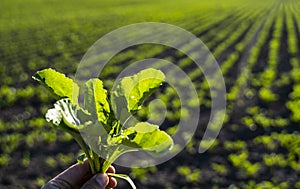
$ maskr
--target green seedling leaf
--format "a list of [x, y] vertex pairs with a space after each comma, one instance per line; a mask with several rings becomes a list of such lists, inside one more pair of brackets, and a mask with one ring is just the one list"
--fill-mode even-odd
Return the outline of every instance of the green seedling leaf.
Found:
[[[45, 117], [48, 122], [52, 122], [55, 126], [59, 126], [63, 123], [72, 129], [78, 130], [91, 123], [90, 122], [90, 121], [83, 122], [80, 120], [88, 120], [88, 114], [82, 110], [82, 109], [77, 106], [72, 104], [70, 100], [70, 99], [65, 98], [67, 99], [62, 99], [57, 101], [54, 105], [54, 108], [48, 110]], [[81, 119], [77, 117], [80, 115]]]
[[97, 79], [90, 79], [85, 83], [84, 104], [85, 109], [89, 111], [93, 117], [96, 117], [98, 121], [102, 122], [103, 124], [107, 124], [108, 119], [110, 114], [110, 106], [108, 101], [107, 100], [107, 91], [103, 88], [103, 84], [101, 80]]
[[33, 76], [33, 80], [34, 79], [41, 83], [45, 86], [59, 99], [67, 97], [67, 98], [71, 99], [71, 100], [73, 104], [77, 104], [77, 100], [79, 92], [79, 88], [77, 84], [73, 82], [73, 80], [67, 77], [63, 74], [56, 71], [50, 68], [46, 69], [36, 72], [37, 73]]
[[173, 145], [173, 141], [171, 137], [165, 132], [160, 130], [158, 126], [145, 122], [139, 122], [141, 123], [137, 123], [134, 127], [127, 128], [129, 129], [124, 130], [124, 134], [128, 136], [129, 140], [124, 141], [125, 146], [126, 145], [130, 145], [134, 147], [138, 147], [144, 150], [152, 152], [164, 152], [170, 150], [170, 149]]
[[143, 70], [133, 76], [125, 77], [118, 81], [116, 86], [112, 89], [111, 96], [111, 104], [114, 111], [117, 116], [121, 121], [125, 121], [131, 114], [139, 110], [146, 97], [147, 97], [156, 89], [160, 86], [165, 79], [165, 75], [161, 71], [151, 68]]

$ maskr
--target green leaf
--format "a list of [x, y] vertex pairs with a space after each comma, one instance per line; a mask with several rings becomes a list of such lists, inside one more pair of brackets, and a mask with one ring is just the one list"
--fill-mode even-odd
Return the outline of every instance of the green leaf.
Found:
[[170, 150], [173, 145], [173, 141], [171, 137], [165, 132], [160, 130], [158, 126], [145, 122], [139, 122], [141, 123], [137, 123], [134, 127], [127, 128], [129, 129], [124, 130], [124, 135], [128, 136], [129, 140], [124, 140], [123, 144], [126, 145], [130, 145], [134, 147], [138, 147], [142, 149], [147, 151], [158, 152], [164, 152]]
[[33, 76], [33, 80], [34, 79], [41, 83], [45, 86], [59, 99], [67, 97], [67, 98], [71, 99], [71, 100], [73, 104], [77, 104], [79, 91], [79, 88], [77, 84], [73, 82], [73, 80], [67, 77], [63, 74], [56, 71], [50, 68], [46, 69], [36, 72], [37, 73]]
[[89, 79], [85, 84], [84, 103], [84, 105], [85, 109], [89, 111], [93, 117], [97, 117], [97, 120], [103, 123], [103, 124], [107, 124], [108, 119], [110, 114], [110, 106], [107, 100], [107, 91], [103, 88], [103, 84], [101, 80], [97, 79]]
[[[58, 127], [63, 123], [69, 127], [69, 128], [77, 130], [82, 128], [87, 125], [91, 123], [88, 118], [90, 116], [80, 108], [78, 106], [74, 105], [70, 102], [70, 99], [66, 98], [67, 99], [62, 99], [57, 101], [54, 105], [54, 108], [48, 110], [45, 117], [48, 122], [51, 122]], [[77, 117], [79, 116], [80, 118]], [[81, 121], [84, 120], [86, 121]]]
[[134, 113], [139, 110], [146, 97], [148, 97], [154, 90], [160, 86], [165, 79], [165, 75], [161, 71], [151, 68], [141, 71], [133, 76], [125, 77], [118, 81], [116, 86], [112, 89], [111, 96], [111, 104], [114, 111], [116, 115], [122, 122], [126, 120], [131, 114], [129, 113]]

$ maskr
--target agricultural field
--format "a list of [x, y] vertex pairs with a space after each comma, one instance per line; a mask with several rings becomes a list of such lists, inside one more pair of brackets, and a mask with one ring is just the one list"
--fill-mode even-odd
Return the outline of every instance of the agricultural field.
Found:
[[[0, 181], [0, 188], [39, 188], [51, 178], [76, 162], [80, 149], [71, 136], [61, 131], [54, 130], [44, 118], [47, 109], [51, 108], [55, 100], [45, 89], [30, 77], [37, 71], [49, 67], [73, 77], [81, 59], [90, 46], [101, 37], [111, 31], [126, 25], [143, 22], [161, 22], [175, 25], [192, 33], [204, 42], [217, 61], [225, 81], [227, 102], [225, 119], [222, 125], [217, 124], [213, 127], [217, 130], [222, 127], [217, 138], [206, 152], [198, 154], [198, 150], [211, 142], [201, 140], [210, 118], [213, 97], [203, 73], [189, 57], [173, 48], [155, 44], [142, 44], [125, 49], [113, 57], [103, 70], [101, 77], [106, 88], [111, 88], [116, 77], [127, 67], [140, 60], [151, 58], [167, 60], [175, 64], [188, 75], [196, 90], [200, 104], [190, 101], [191, 105], [200, 107], [201, 114], [196, 132], [184, 150], [173, 158], [162, 164], [147, 168], [127, 168], [115, 165], [117, 172], [128, 174], [140, 189], [157, 188], [175, 189], [194, 188], [243, 188], [247, 189], [258, 188], [300, 188], [300, 48], [300, 2], [295, 0], [274, 0], [258, 1], [235, 0], [185, 1], [175, 0], [171, 2], [159, 0], [148, 1], [128, 0], [88, 0], [84, 1], [32, 0], [25, 1], [17, 0], [1, 0], [0, 5]], [[170, 134], [175, 132], [181, 118], [188, 119], [190, 115], [180, 111], [181, 102], [175, 90], [169, 85], [164, 85], [159, 94], [154, 93], [165, 103], [167, 112], [162, 128]], [[147, 120], [150, 114], [155, 118], [155, 106], [138, 112], [137, 118]], [[190, 44], [182, 48], [196, 56], [205, 56]], [[117, 188], [131, 188], [126, 183], [120, 180]], [[203, 67], [209, 67], [211, 60], [204, 58]], [[163, 64], [158, 61], [155, 66], [163, 69]], [[214, 78], [214, 87], [218, 86], [218, 78]], [[183, 80], [179, 85], [186, 85]]]

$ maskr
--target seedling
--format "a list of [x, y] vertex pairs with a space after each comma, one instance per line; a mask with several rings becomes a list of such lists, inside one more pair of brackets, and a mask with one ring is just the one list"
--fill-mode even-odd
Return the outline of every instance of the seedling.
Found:
[[[150, 153], [162, 153], [171, 149], [173, 145], [173, 139], [165, 132], [160, 130], [158, 126], [145, 122], [131, 122], [129, 121], [136, 112], [141, 109], [144, 101], [148, 96], [164, 82], [165, 76], [161, 71], [150, 68], [141, 71], [135, 75], [119, 79], [109, 94], [103, 87], [102, 81], [96, 78], [88, 80], [82, 88], [71, 79], [60, 73], [50, 68], [38, 72], [32, 77], [45, 86], [51, 91], [58, 100], [54, 105], [54, 108], [48, 110], [45, 117], [47, 121], [52, 123], [55, 128], [64, 130], [72, 135], [84, 152], [77, 160], [82, 163], [84, 159], [87, 158], [93, 174], [98, 173], [105, 173], [109, 167], [121, 154], [132, 151], [136, 151], [140, 149], [148, 151]], [[109, 175], [127, 180], [133, 188], [136, 188], [133, 182], [127, 175], [107, 173]], [[83, 91], [84, 104], [78, 103], [79, 95]]]

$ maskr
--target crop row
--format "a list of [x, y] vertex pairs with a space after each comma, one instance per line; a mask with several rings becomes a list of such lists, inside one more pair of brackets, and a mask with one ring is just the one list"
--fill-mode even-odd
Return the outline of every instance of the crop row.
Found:
[[[296, 122], [300, 122], [300, 116], [298, 112], [300, 105], [300, 98], [299, 94], [300, 90], [300, 65], [299, 56], [299, 45], [298, 47], [299, 41], [296, 31], [299, 31], [300, 27], [299, 18], [297, 11], [292, 5], [291, 5], [287, 7], [288, 11], [287, 17], [288, 21], [287, 21], [289, 37], [288, 39], [290, 59], [290, 64], [291, 64], [293, 68], [291, 72], [291, 79], [294, 83], [292, 92], [290, 94], [290, 101], [286, 104], [288, 109], [291, 111], [292, 115], [291, 114], [291, 119]], [[297, 25], [294, 24], [294, 20], [298, 21]]]

